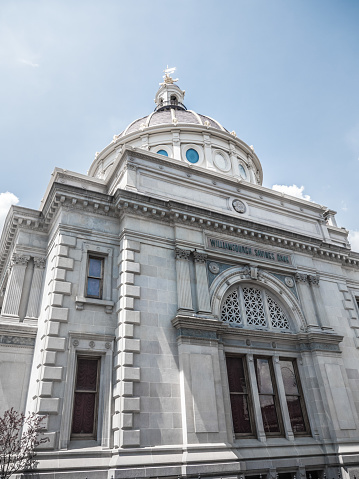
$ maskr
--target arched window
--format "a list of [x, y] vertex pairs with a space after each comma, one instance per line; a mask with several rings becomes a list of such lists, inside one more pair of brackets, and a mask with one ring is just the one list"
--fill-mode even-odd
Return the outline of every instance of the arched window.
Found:
[[174, 95], [173, 94], [170, 98], [170, 101], [172, 105], [177, 105], [178, 103], [177, 97]]
[[263, 329], [290, 330], [290, 326], [288, 318], [285, 312], [278, 302], [273, 296], [263, 289], [249, 284], [242, 284], [234, 287], [227, 293], [222, 304], [221, 313], [221, 320], [232, 325], [232, 326], [249, 327], [257, 329]]

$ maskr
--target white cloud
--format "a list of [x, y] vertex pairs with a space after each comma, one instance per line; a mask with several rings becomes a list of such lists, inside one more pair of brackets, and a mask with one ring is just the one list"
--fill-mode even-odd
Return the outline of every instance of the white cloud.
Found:
[[349, 236], [348, 238], [351, 245], [353, 251], [359, 252], [359, 231], [358, 231], [353, 230], [349, 231]]
[[20, 62], [26, 65], [30, 66], [34, 68], [39, 67], [39, 64], [35, 63], [34, 63], [31, 61], [23, 59], [19, 59]]
[[290, 186], [286, 185], [273, 185], [272, 189], [283, 193], [289, 195], [302, 199], [309, 201], [312, 201], [309, 195], [303, 195], [304, 187], [305, 186], [298, 187], [298, 186], [294, 184]]
[[19, 198], [16, 197], [13, 193], [9, 192], [4, 192], [6, 193], [0, 193], [0, 236], [3, 226], [4, 222], [8, 212], [11, 205], [16, 204], [19, 202]]

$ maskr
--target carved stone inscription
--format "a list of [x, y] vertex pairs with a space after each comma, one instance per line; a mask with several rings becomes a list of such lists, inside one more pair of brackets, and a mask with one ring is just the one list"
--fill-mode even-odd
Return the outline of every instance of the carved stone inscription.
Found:
[[242, 255], [254, 257], [261, 259], [267, 260], [289, 265], [292, 264], [292, 260], [291, 255], [288, 255], [276, 252], [264, 250], [258, 247], [254, 247], [226, 241], [208, 237], [207, 240], [209, 248], [214, 249], [218, 249], [225, 250], [234, 254], [235, 255]]

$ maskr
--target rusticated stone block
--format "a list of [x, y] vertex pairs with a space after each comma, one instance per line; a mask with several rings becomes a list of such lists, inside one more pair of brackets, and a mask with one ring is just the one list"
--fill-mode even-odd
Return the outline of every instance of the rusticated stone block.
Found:
[[59, 234], [59, 244], [62, 245], [66, 246], [75, 247], [76, 245], [76, 237], [65, 235], [61, 234], [60, 236]]
[[65, 350], [66, 338], [59, 337], [55, 337], [47, 336], [45, 340], [45, 350], [52, 351], [63, 351]]
[[59, 404], [60, 400], [57, 398], [40, 398], [38, 402], [38, 414], [46, 414], [44, 415], [51, 414], [58, 414]]
[[140, 381], [140, 368], [136, 367], [125, 367], [125, 365], [122, 369], [122, 379], [125, 381]]
[[69, 282], [58, 281], [54, 281], [53, 292], [55, 293], [69, 295], [71, 294], [71, 283]]
[[44, 366], [42, 369], [41, 376], [41, 380], [61, 381], [62, 377], [62, 367], [58, 367]]
[[120, 438], [121, 446], [124, 447], [133, 447], [140, 446], [140, 430], [121, 430], [120, 434]]
[[122, 399], [122, 412], [139, 412], [140, 410], [140, 398], [138, 397], [134, 398], [129, 397], [125, 397], [123, 398]]
[[49, 316], [49, 320], [52, 321], [67, 322], [68, 320], [68, 308], [51, 307], [50, 310]]
[[70, 258], [62, 257], [57, 257], [55, 264], [57, 268], [61, 268], [67, 270], [72, 270], [74, 265], [74, 260]]

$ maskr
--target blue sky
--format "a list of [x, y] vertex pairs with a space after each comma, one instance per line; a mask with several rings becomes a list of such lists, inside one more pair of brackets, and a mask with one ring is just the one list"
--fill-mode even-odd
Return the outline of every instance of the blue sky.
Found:
[[[154, 96], [166, 65], [176, 66], [180, 87], [186, 90], [185, 105], [196, 111], [213, 117], [255, 149], [264, 169], [264, 186], [295, 185], [314, 201], [336, 210], [338, 224], [354, 232], [359, 230], [358, 204], [359, 150], [359, 2], [346, 0], [223, 0], [133, 1], [111, 0], [62, 1], [3, 0], [0, 4], [0, 138], [1, 142], [0, 217], [16, 196], [22, 206], [37, 208], [55, 166], [85, 173], [93, 160], [95, 152], [100, 150], [131, 121], [152, 111]], [[359, 251], [359, 233], [353, 235], [353, 243]]]

